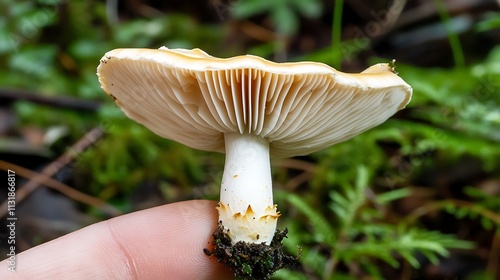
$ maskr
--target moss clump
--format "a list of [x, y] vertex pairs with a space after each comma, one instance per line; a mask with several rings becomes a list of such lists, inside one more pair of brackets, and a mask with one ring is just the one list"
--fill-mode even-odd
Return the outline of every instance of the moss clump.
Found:
[[271, 275], [275, 273], [278, 269], [295, 267], [299, 264], [298, 260], [300, 257], [300, 248], [299, 251], [299, 256], [295, 257], [285, 254], [283, 250], [282, 240], [287, 237], [287, 229], [282, 231], [277, 230], [270, 245], [264, 243], [258, 244], [240, 241], [232, 246], [230, 237], [225, 232], [223, 227], [219, 222], [219, 226], [213, 234], [213, 240], [212, 242], [213, 248], [212, 252], [205, 248], [204, 252], [208, 255], [212, 255], [216, 257], [218, 261], [231, 269], [237, 279], [270, 279]]

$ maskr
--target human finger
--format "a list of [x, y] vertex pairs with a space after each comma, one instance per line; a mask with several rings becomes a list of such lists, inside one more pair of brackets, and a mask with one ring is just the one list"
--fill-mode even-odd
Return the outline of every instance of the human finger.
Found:
[[203, 249], [208, 248], [212, 233], [217, 225], [216, 202], [199, 200], [180, 202], [157, 207], [125, 215], [95, 224], [33, 248], [17, 255], [16, 264], [16, 272], [10, 272], [7, 268], [7, 260], [0, 262], [0, 278], [1, 279], [142, 279], [232, 279], [231, 273], [213, 258], [204, 254]]

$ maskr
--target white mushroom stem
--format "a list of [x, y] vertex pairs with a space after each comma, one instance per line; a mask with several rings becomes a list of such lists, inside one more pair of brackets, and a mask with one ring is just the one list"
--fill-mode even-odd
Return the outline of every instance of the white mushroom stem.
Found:
[[274, 235], [279, 214], [276, 210], [276, 206], [273, 202], [269, 147], [269, 141], [259, 136], [249, 134], [227, 133], [225, 137], [226, 160], [221, 187], [220, 203], [217, 208], [219, 212], [219, 218], [227, 234], [231, 237], [233, 244], [239, 241], [251, 243], [263, 243], [270, 244]]

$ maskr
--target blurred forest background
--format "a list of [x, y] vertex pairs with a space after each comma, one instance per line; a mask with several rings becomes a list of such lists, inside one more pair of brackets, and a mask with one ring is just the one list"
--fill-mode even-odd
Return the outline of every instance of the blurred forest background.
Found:
[[[119, 47], [176, 48], [200, 48], [214, 56], [225, 57], [250, 53], [276, 61], [318, 60], [346, 72], [359, 72], [374, 63], [397, 60], [397, 71], [414, 89], [414, 96], [409, 106], [382, 125], [346, 142], [306, 157], [272, 161], [276, 201], [282, 214], [279, 227], [290, 229], [285, 245], [291, 254], [297, 254], [297, 245], [303, 246], [301, 266], [294, 270], [279, 271], [273, 279], [500, 279], [500, 3], [495, 0], [331, 0], [215, 0], [211, 1], [101, 0], [0, 0], [0, 168], [6, 183], [6, 169], [15, 170], [17, 175], [18, 250], [22, 251], [92, 223], [125, 213], [177, 201], [193, 199], [218, 199], [224, 156], [190, 149], [159, 137], [127, 118], [100, 89], [95, 72], [100, 59], [106, 51]], [[0, 256], [7, 255], [6, 226], [0, 228]], [[3, 224], [6, 210], [5, 203], [0, 206]], [[5, 201], [7, 192], [1, 191], [0, 201]]]

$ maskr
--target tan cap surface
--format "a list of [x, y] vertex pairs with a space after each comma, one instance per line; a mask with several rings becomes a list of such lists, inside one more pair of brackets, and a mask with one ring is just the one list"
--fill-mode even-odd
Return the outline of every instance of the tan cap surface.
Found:
[[224, 152], [224, 133], [232, 132], [251, 133], [262, 136], [270, 141], [271, 155], [285, 157], [308, 154], [346, 140], [383, 122], [407, 104], [411, 99], [412, 88], [394, 73], [388, 64], [377, 64], [358, 74], [349, 74], [338, 71], [324, 64], [312, 62], [276, 63], [251, 55], [240, 56], [224, 59], [212, 57], [200, 50], [168, 49], [163, 47], [158, 50], [146, 49], [116, 49], [106, 53], [102, 59], [97, 71], [101, 85], [105, 92], [113, 98], [127, 116], [142, 124], [161, 136], [200, 150]]

